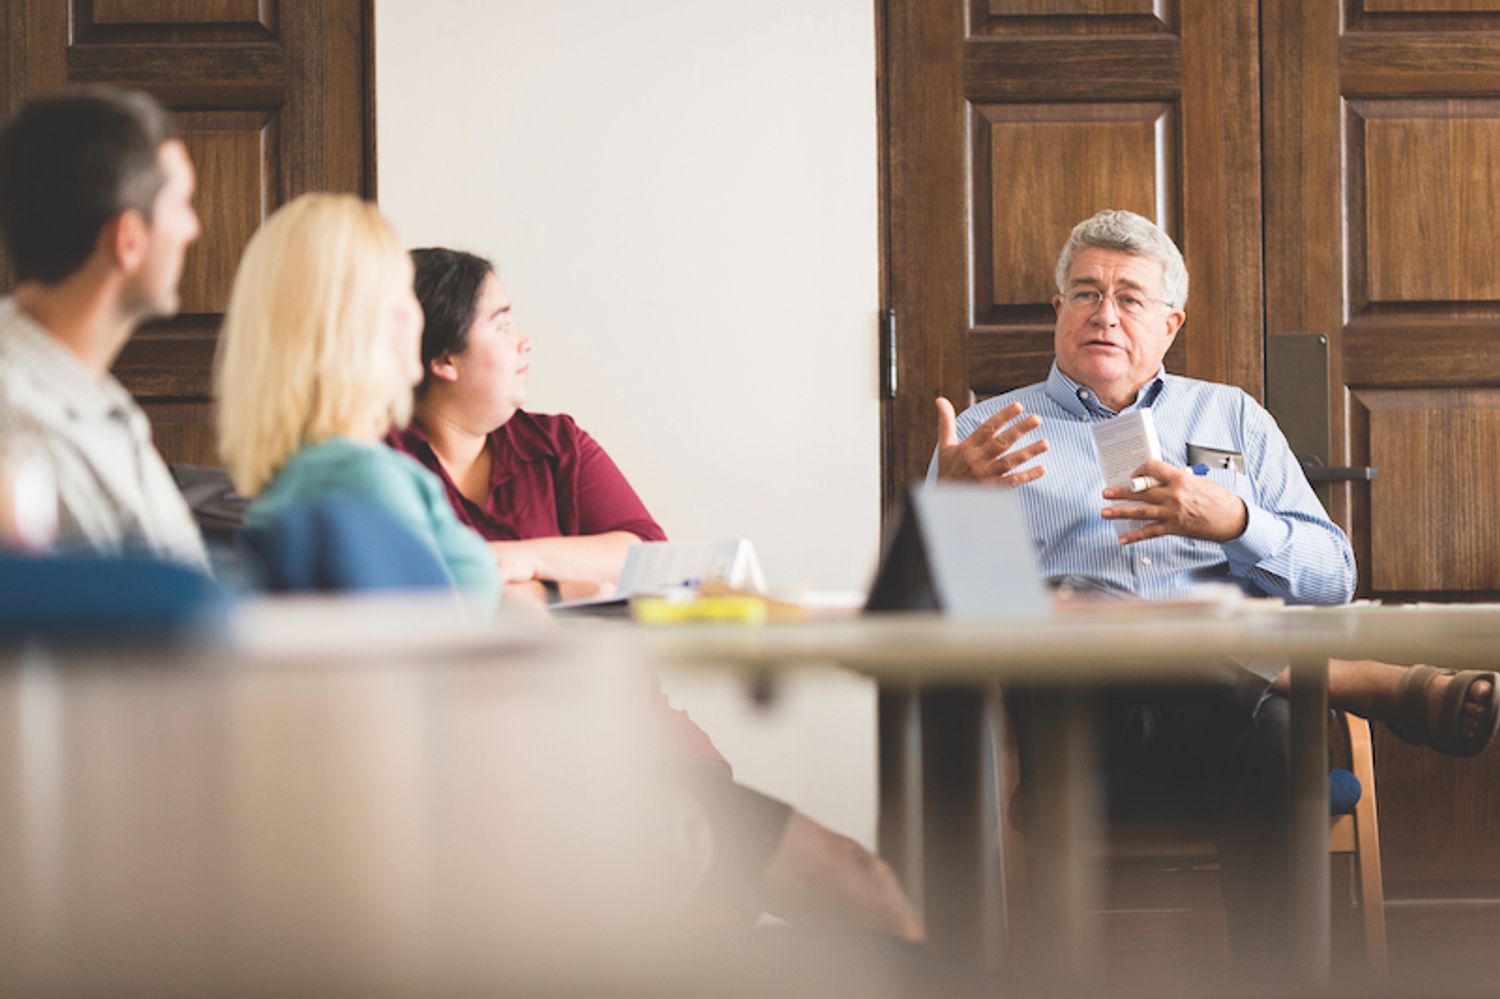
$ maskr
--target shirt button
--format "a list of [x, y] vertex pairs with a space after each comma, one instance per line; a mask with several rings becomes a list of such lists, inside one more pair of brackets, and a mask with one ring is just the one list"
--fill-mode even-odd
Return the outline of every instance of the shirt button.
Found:
[[1149, 566], [1153, 563], [1149, 556], [1144, 556], [1140, 559], [1141, 565], [1145, 566]]

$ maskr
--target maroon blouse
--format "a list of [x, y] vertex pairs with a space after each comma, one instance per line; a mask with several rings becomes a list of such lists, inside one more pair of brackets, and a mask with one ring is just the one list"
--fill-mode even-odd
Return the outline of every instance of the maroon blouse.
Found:
[[[482, 507], [469, 501], [457, 488], [416, 423], [387, 435], [386, 444], [415, 458], [440, 478], [457, 517], [487, 540], [498, 541], [597, 534], [625, 530], [646, 541], [664, 541], [667, 537], [605, 451], [568, 416], [519, 412], [488, 436], [491, 461], [490, 488]], [[657, 685], [655, 698], [680, 749], [696, 760], [728, 767], [726, 762], [708, 737], [685, 712], [673, 709]]]
[[388, 435], [387, 445], [412, 456], [440, 477], [457, 517], [488, 540], [502, 541], [627, 531], [646, 541], [664, 541], [666, 536], [607, 453], [567, 415], [544, 415], [520, 411], [488, 436], [491, 461], [490, 488], [482, 508], [464, 497], [443, 467], [416, 423]]

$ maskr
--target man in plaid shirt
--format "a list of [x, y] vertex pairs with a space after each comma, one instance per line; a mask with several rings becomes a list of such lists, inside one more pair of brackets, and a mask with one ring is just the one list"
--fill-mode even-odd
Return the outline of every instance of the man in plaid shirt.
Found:
[[[104, 87], [72, 89], [32, 100], [0, 128], [0, 231], [17, 281], [13, 297], [0, 300], [0, 479], [38, 470], [56, 492], [56, 545], [59, 549], [110, 554], [131, 550], [207, 568], [203, 543], [188, 509], [152, 442], [146, 416], [108, 370], [135, 329], [145, 321], [175, 314], [185, 251], [201, 230], [192, 202], [195, 180], [192, 164], [170, 118], [150, 96]], [[27, 511], [9, 510], [12, 521]]]

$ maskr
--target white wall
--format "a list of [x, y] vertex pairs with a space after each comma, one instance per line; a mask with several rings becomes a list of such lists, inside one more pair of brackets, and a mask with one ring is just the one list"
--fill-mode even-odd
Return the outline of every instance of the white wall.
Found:
[[[873, 6], [868, 0], [634, 0], [469, 0], [383, 0], [376, 6], [379, 200], [409, 245], [458, 245], [492, 257], [534, 342], [530, 408], [571, 413], [608, 449], [672, 537], [686, 541], [752, 537], [772, 586], [859, 589], [868, 583], [878, 545], [877, 156]], [[868, 841], [873, 825], [873, 701], [867, 686], [844, 678], [811, 679], [789, 690], [771, 713], [753, 713], [729, 685], [691, 678], [672, 681], [669, 691], [718, 741], [743, 778]]]

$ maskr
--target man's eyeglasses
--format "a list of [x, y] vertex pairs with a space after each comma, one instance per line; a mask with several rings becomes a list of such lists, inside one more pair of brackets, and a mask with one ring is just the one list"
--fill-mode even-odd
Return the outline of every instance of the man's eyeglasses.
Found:
[[[1135, 318], [1144, 316], [1152, 304], [1170, 304], [1166, 300], [1153, 298], [1131, 291], [1117, 291], [1108, 296], [1112, 299], [1118, 313]], [[1106, 297], [1101, 291], [1089, 288], [1080, 288], [1068, 293], [1065, 299], [1065, 306], [1070, 309], [1082, 309], [1091, 312], [1097, 309]]]

